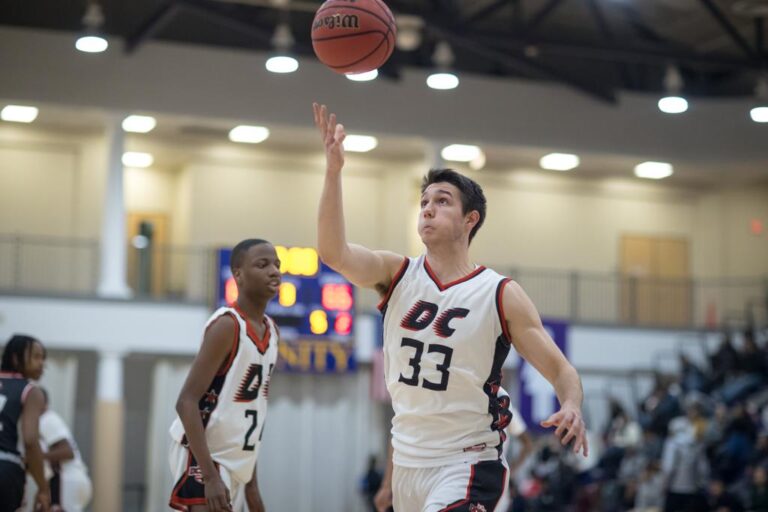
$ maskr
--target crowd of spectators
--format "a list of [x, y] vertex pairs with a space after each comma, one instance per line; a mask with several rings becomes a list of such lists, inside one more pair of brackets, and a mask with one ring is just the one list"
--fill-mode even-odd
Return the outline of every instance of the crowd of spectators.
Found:
[[768, 332], [758, 333], [748, 330], [735, 340], [732, 334], [724, 334], [719, 346], [704, 363], [697, 364], [682, 353], [679, 357], [679, 371], [673, 375], [656, 375], [652, 391], [630, 412], [617, 400], [611, 400], [609, 419], [598, 438], [598, 454], [593, 463], [586, 465], [549, 438], [544, 438], [527, 474], [517, 476], [512, 489], [515, 497], [511, 510], [518, 512], [614, 512], [627, 511], [650, 512], [768, 512], [768, 338]]

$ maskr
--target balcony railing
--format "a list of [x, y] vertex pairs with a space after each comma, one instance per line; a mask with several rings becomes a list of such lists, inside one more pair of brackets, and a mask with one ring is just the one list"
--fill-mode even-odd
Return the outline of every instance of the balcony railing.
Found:
[[[615, 273], [573, 272], [551, 269], [515, 269], [507, 269], [507, 273], [522, 285], [543, 316], [583, 323], [646, 326], [652, 327], [717, 328], [727, 325], [737, 326], [749, 323], [768, 325], [768, 278], [667, 279], [634, 277]], [[43, 295], [96, 295], [99, 270], [98, 240], [51, 237], [0, 235], [0, 292]], [[212, 304], [215, 295], [216, 251], [211, 248], [187, 246], [162, 246], [139, 248], [128, 246], [127, 278], [135, 297]]]

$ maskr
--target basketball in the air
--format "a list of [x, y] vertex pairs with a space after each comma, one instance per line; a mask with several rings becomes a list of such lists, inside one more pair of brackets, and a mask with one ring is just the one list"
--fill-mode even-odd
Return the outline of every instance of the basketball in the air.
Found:
[[320, 61], [334, 71], [341, 74], [364, 73], [378, 68], [386, 62], [394, 50], [396, 37], [396, 26], [394, 16], [382, 0], [326, 0], [316, 13], [312, 26], [311, 34], [314, 51]]

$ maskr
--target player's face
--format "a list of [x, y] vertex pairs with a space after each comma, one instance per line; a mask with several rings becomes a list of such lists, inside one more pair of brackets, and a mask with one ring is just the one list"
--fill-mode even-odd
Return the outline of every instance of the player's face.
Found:
[[429, 185], [422, 195], [420, 205], [420, 212], [418, 224], [418, 231], [424, 243], [449, 240], [454, 241], [461, 239], [468, 231], [466, 227], [467, 221], [466, 217], [463, 213], [460, 191], [457, 187], [449, 183], [441, 182]]
[[26, 354], [26, 359], [24, 367], [24, 377], [39, 381], [43, 373], [46, 353], [41, 343], [36, 341], [31, 344], [29, 349]]
[[239, 269], [235, 269], [235, 277], [241, 292], [247, 296], [257, 299], [272, 299], [278, 292], [281, 281], [280, 264], [275, 248], [271, 244], [263, 243], [250, 248], [243, 259], [243, 264]]

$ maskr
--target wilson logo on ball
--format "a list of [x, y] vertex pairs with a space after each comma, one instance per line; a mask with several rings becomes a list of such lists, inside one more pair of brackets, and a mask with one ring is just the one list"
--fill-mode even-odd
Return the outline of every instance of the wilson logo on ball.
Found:
[[312, 24], [311, 36], [314, 51], [320, 61], [334, 71], [341, 74], [362, 73], [374, 70], [384, 64], [391, 55], [395, 47], [396, 33], [395, 19], [388, 7], [380, 0], [326, 0], [318, 10]]

